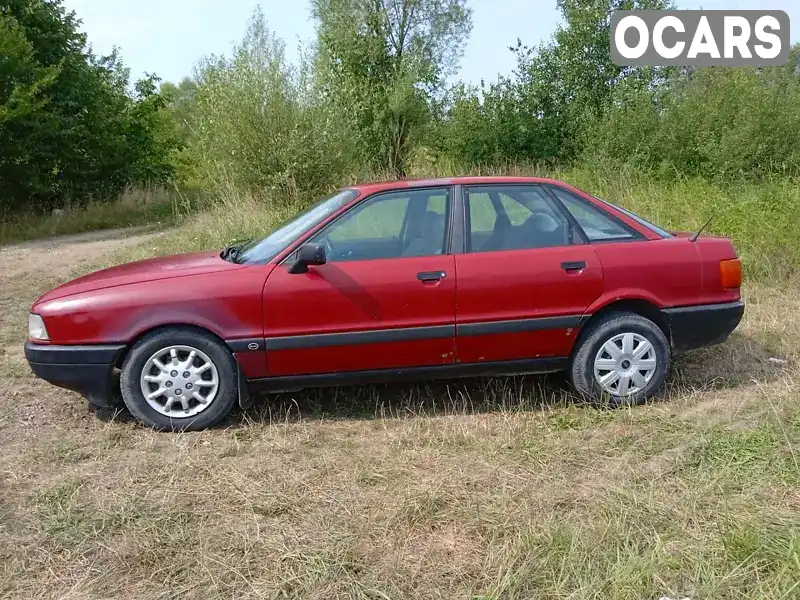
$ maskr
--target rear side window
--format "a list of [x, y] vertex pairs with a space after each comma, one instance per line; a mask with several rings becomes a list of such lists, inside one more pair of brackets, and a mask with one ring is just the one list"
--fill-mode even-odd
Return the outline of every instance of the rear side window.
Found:
[[611, 216], [562, 188], [552, 187], [553, 193], [578, 223], [590, 241], [594, 242], [613, 241], [623, 241], [637, 239], [637, 236]]
[[673, 238], [673, 235], [661, 228], [649, 222], [632, 212], [595, 196], [594, 198], [607, 205], [623, 213], [641, 225], [647, 228], [665, 239]]
[[479, 186], [466, 188], [469, 216], [469, 252], [484, 252], [546, 248], [573, 244], [573, 232], [571, 224], [549, 196], [538, 186], [501, 185], [497, 186]]

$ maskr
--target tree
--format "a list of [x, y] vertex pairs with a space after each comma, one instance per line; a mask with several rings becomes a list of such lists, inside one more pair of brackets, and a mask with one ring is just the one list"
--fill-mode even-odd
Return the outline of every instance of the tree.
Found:
[[654, 9], [670, 7], [670, 0], [557, 0], [564, 20], [549, 42], [534, 48], [519, 43], [511, 49], [517, 57], [517, 67], [511, 77], [502, 79], [485, 89], [465, 95], [461, 92], [445, 112], [443, 139], [453, 138], [445, 132], [448, 128], [462, 131], [441, 151], [453, 153], [457, 159], [468, 162], [499, 162], [523, 159], [548, 162], [567, 162], [579, 156], [583, 150], [588, 126], [602, 117], [612, 101], [614, 90], [622, 83], [646, 87], [666, 77], [664, 69], [621, 67], [613, 63], [610, 54], [610, 18], [614, 11], [628, 9]]
[[651, 10], [672, 8], [672, 0], [557, 0], [565, 24], [558, 27], [551, 41], [534, 51], [518, 43], [517, 52], [522, 94], [538, 107], [543, 118], [551, 121], [550, 131], [563, 147], [562, 158], [574, 158], [583, 148], [585, 128], [588, 124], [601, 117], [611, 101], [613, 91], [622, 81], [635, 80], [645, 87], [663, 76], [661, 69], [619, 66], [613, 63], [609, 50], [611, 33], [610, 22], [612, 14], [619, 10]]
[[191, 135], [193, 116], [196, 104], [195, 99], [198, 87], [197, 83], [193, 78], [185, 77], [177, 85], [170, 82], [165, 82], [160, 85], [160, 94], [165, 100], [167, 109], [176, 123], [181, 138], [184, 142], [188, 141]]
[[[128, 72], [117, 56], [97, 57], [88, 49], [75, 14], [64, 9], [61, 0], [0, 0], [0, 184], [0, 210], [45, 209], [70, 201], [84, 202], [92, 198], [110, 198], [128, 184], [140, 182], [137, 177], [156, 175], [162, 181], [171, 174], [168, 157], [177, 143], [168, 136], [160, 136], [152, 128], [160, 124], [144, 106], [153, 103], [152, 95], [133, 97], [128, 94]], [[160, 169], [140, 168], [157, 154], [162, 162]]]
[[331, 187], [340, 185], [345, 172], [351, 165], [349, 149], [354, 146], [346, 115], [332, 114], [327, 103], [320, 101], [311, 75], [286, 63], [283, 42], [270, 31], [261, 10], [257, 9], [250, 20], [244, 39], [234, 47], [231, 57], [210, 56], [197, 69], [196, 79], [197, 87], [193, 94], [191, 114], [192, 131], [189, 141], [189, 153], [197, 166], [197, 176], [216, 193], [225, 193], [232, 184], [237, 190], [277, 199], [295, 198], [299, 195], [304, 200], [330, 191]]
[[341, 111], [353, 114], [360, 143], [366, 159], [378, 167], [400, 176], [404, 176], [413, 141], [430, 117], [431, 102], [441, 91], [445, 78], [454, 71], [471, 27], [471, 12], [466, 6], [466, 0], [312, 0], [312, 13], [318, 24], [317, 59], [318, 78], [324, 97]]

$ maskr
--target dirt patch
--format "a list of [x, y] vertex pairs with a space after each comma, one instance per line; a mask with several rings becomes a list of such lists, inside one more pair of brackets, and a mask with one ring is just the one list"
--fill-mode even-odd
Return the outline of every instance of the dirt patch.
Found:
[[49, 238], [0, 247], [0, 260], [4, 266], [0, 279], [0, 285], [5, 286], [12, 285], [14, 280], [18, 278], [30, 279], [41, 273], [51, 277], [68, 276], [71, 270], [79, 267], [88, 261], [95, 261], [112, 252], [136, 245], [161, 234], [141, 227], [116, 230], [109, 230]]

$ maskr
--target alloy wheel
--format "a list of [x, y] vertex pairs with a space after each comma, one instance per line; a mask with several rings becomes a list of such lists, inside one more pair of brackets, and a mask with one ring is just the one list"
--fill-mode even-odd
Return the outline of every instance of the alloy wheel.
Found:
[[145, 364], [140, 377], [140, 384], [143, 396], [149, 405], [160, 414], [175, 418], [183, 418], [195, 416], [208, 408], [216, 397], [219, 390], [219, 376], [217, 368], [207, 354], [193, 347], [184, 345], [176, 345], [164, 348], [153, 354]]

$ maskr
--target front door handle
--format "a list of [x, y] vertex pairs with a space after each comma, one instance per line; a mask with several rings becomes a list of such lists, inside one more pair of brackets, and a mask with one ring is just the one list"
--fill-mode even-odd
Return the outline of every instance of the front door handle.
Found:
[[575, 261], [571, 262], [561, 262], [561, 268], [568, 272], [573, 272], [582, 270], [586, 268], [586, 264], [585, 261]]
[[417, 274], [417, 279], [425, 283], [440, 281], [446, 277], [446, 272], [442, 271], [430, 271], [428, 272], [421, 272]]

